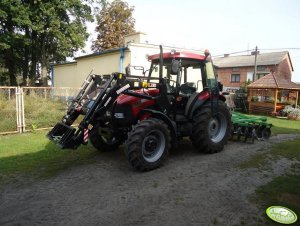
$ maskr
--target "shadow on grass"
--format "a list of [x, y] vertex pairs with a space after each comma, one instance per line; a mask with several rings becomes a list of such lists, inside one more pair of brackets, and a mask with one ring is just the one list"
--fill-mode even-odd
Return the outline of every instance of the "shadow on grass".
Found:
[[18, 178], [22, 177], [26, 178], [29, 177], [46, 178], [51, 177], [68, 168], [77, 165], [82, 165], [91, 163], [95, 162], [95, 156], [97, 155], [97, 151], [90, 146], [86, 147], [82, 147], [77, 150], [62, 150], [49, 141], [43, 149], [37, 150], [33, 152], [5, 157], [0, 157], [0, 181], [5, 182], [9, 182], [18, 180]]
[[[127, 161], [124, 151], [124, 146], [121, 146], [117, 151], [104, 152], [100, 152], [90, 145], [82, 145], [76, 150], [61, 149], [51, 142], [47, 141], [43, 134], [28, 134], [27, 137], [23, 137], [18, 136], [14, 137], [9, 137], [10, 141], [3, 145], [5, 154], [0, 155], [0, 182], [3, 184], [19, 181], [24, 181], [36, 178], [49, 178], [55, 176], [61, 172], [73, 167], [95, 163], [110, 165], [117, 168], [121, 166], [120, 170], [122, 170], [126, 167], [133, 172]], [[169, 158], [181, 158], [182, 156], [189, 157], [200, 154], [193, 149], [191, 142], [187, 139], [182, 140], [184, 141], [180, 141], [178, 147], [170, 150]], [[17, 143], [23, 143], [23, 145], [17, 146]], [[14, 146], [13, 148], [9, 148], [6, 146]]]

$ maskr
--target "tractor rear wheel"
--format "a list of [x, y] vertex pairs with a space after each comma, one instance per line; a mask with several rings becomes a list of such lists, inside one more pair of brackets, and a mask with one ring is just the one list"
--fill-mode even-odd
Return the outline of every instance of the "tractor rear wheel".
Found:
[[200, 151], [206, 153], [213, 153], [220, 152], [229, 139], [231, 130], [231, 120], [230, 113], [225, 103], [221, 101], [219, 101], [217, 106], [212, 113], [212, 111], [210, 103], [203, 106], [195, 115], [194, 120], [191, 137], [190, 137], [194, 147]]
[[142, 121], [134, 127], [130, 133], [128, 134], [128, 138], [126, 142], [126, 154], [129, 162], [132, 167], [140, 171], [145, 171], [154, 169], [160, 166], [167, 156], [171, 145], [170, 144], [171, 141], [170, 132], [167, 125], [162, 121], [158, 119], [154, 118], [150, 118]]
[[118, 149], [118, 148], [121, 143], [121, 142], [116, 139], [111, 133], [107, 133], [106, 129], [105, 131], [106, 133], [102, 132], [103, 128], [97, 126], [92, 129], [89, 134], [89, 138], [93, 146], [100, 151], [110, 151]]

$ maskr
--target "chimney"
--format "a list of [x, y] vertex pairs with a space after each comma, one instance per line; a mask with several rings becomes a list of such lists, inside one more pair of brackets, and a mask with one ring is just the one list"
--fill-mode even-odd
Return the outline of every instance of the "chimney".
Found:
[[146, 43], [146, 34], [142, 32], [135, 32], [137, 33], [133, 33], [125, 36], [124, 38], [125, 46], [130, 43]]

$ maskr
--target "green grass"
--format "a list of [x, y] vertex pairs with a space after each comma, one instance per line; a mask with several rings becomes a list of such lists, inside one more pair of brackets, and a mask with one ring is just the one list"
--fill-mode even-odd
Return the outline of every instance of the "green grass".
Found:
[[18, 135], [0, 136], [0, 179], [3, 183], [18, 179], [18, 177], [28, 176], [33, 178], [38, 177], [50, 177], [58, 173], [67, 168], [77, 165], [90, 163], [95, 161], [96, 150], [90, 146], [82, 146], [77, 150], [62, 150], [59, 148], [45, 137], [46, 132], [38, 132], [34, 133], [29, 133]]
[[275, 160], [282, 157], [290, 159], [295, 159], [299, 161], [300, 161], [300, 153], [299, 149], [300, 145], [300, 139], [295, 139], [295, 140], [283, 142], [278, 144], [274, 144], [269, 151], [261, 153], [261, 152], [256, 153], [256, 154], [251, 156], [248, 160], [243, 162], [238, 165], [238, 167], [242, 169], [251, 168], [264, 168], [268, 167], [268, 160]]
[[273, 124], [273, 126], [271, 130], [273, 135], [282, 134], [300, 133], [300, 123], [299, 119], [298, 121], [284, 119], [280, 119], [271, 117], [267, 117], [267, 122]]
[[248, 160], [240, 164], [239, 167], [243, 169], [248, 168], [257, 168], [263, 170], [267, 168], [270, 162], [280, 158], [286, 158], [292, 160], [297, 160], [298, 162], [291, 167], [290, 172], [286, 175], [274, 178], [272, 181], [263, 186], [259, 187], [256, 191], [255, 195], [251, 198], [254, 203], [257, 203], [262, 210], [265, 221], [262, 225], [278, 225], [266, 217], [263, 210], [272, 205], [280, 205], [285, 206], [292, 209], [299, 217], [300, 211], [300, 153], [299, 149], [300, 145], [300, 139], [296, 139], [292, 141], [288, 141], [273, 145], [270, 150], [263, 153], [258, 153], [254, 155]]
[[[297, 215], [299, 219], [300, 210], [300, 164], [294, 167], [298, 169], [294, 170], [299, 172], [296, 174], [291, 174], [274, 178], [272, 181], [256, 190], [255, 198], [253, 198], [254, 203], [258, 203], [261, 209], [266, 209], [270, 206], [276, 205], [277, 206], [284, 206], [289, 208], [293, 210]], [[266, 221], [263, 225], [278, 225], [278, 224], [267, 218], [266, 214], [263, 214]]]

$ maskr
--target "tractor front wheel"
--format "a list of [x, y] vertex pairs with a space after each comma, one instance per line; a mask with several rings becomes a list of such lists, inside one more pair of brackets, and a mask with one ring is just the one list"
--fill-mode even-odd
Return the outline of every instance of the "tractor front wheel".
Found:
[[128, 139], [126, 142], [126, 154], [129, 162], [132, 167], [140, 171], [145, 171], [154, 169], [160, 166], [167, 156], [170, 146], [171, 139], [169, 130], [167, 125], [162, 121], [158, 119], [154, 118], [150, 118], [142, 121], [134, 127], [128, 135]]
[[231, 128], [231, 120], [230, 113], [225, 103], [221, 101], [219, 101], [217, 106], [212, 110], [211, 104], [204, 105], [195, 115], [194, 120], [192, 131], [191, 139], [194, 147], [200, 151], [206, 153], [215, 153], [221, 151], [228, 140], [230, 136]]

